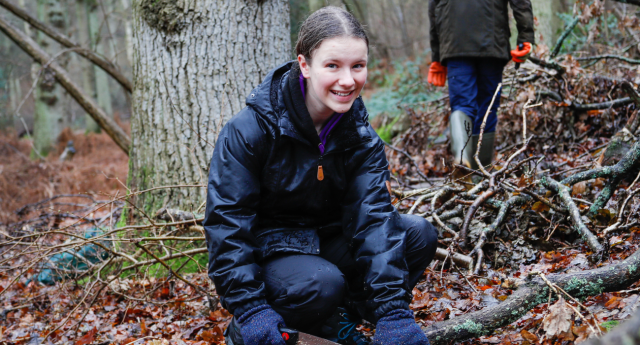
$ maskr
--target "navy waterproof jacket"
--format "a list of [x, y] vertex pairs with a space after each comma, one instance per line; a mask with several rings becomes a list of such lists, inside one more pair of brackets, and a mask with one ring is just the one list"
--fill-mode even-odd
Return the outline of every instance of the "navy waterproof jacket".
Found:
[[[404, 232], [399, 226], [400, 216], [392, 205], [386, 184], [389, 174], [383, 143], [368, 122], [368, 115], [360, 96], [330, 132], [324, 154], [304, 136], [304, 132], [285, 105], [283, 91], [288, 78], [297, 72], [291, 70], [294, 63], [289, 62], [273, 70], [258, 87], [252, 91], [246, 102], [247, 106], [230, 120], [221, 131], [211, 160], [206, 211], [204, 223], [209, 253], [209, 275], [215, 285], [223, 306], [233, 314], [239, 316], [255, 306], [266, 304], [264, 283], [261, 278], [261, 261], [275, 254], [282, 253], [319, 255], [319, 238], [337, 229], [350, 238], [352, 253], [364, 276], [365, 313], [372, 322], [393, 309], [408, 309], [411, 295], [406, 285], [407, 267], [404, 256]], [[323, 167], [324, 179], [320, 182], [317, 173], [319, 163]]]

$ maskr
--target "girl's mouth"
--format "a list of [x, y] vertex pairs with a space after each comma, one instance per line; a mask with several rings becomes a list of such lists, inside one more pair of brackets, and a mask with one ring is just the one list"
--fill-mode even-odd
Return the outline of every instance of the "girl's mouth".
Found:
[[332, 92], [333, 94], [341, 97], [345, 97], [349, 96], [354, 92], [353, 90], [351, 91], [340, 92], [331, 90], [331, 94]]

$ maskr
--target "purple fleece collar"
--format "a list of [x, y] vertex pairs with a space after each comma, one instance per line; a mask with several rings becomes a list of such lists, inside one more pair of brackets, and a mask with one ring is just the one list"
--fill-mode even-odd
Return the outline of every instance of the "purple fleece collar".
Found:
[[[326, 142], [329, 134], [345, 113], [334, 113], [329, 119], [320, 132], [319, 137], [321, 142], [318, 146], [321, 153], [324, 155]], [[300, 74], [299, 80], [302, 93], [303, 97], [306, 98], [305, 93], [305, 89], [304, 78], [302, 74]]]

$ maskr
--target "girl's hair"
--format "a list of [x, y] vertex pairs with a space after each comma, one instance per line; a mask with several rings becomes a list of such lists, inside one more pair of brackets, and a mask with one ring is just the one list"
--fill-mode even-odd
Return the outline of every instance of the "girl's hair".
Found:
[[346, 36], [363, 39], [366, 43], [368, 49], [369, 45], [369, 40], [363, 27], [353, 15], [347, 11], [341, 8], [333, 6], [328, 6], [320, 9], [311, 14], [301, 25], [296, 44], [296, 55], [303, 55], [310, 65], [311, 61], [311, 55], [320, 45], [324, 40], [342, 36]]

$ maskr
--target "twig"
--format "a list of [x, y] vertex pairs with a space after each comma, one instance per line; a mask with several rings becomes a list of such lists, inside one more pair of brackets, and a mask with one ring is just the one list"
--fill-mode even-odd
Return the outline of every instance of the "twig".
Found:
[[640, 64], [640, 60], [636, 60], [632, 59], [622, 56], [610, 54], [603, 54], [605, 55], [601, 55], [586, 57], [577, 58], [574, 60], [581, 61], [599, 60], [604, 59], [615, 59], [623, 61], [632, 64]]
[[569, 211], [571, 217], [572, 217], [575, 229], [581, 236], [594, 253], [595, 258], [598, 260], [602, 259], [606, 253], [604, 247], [599, 242], [597, 238], [586, 226], [582, 220], [580, 212], [578, 208], [572, 199], [570, 189], [566, 186], [548, 177], [543, 176], [540, 181], [541, 185], [554, 192], [557, 193]]
[[406, 156], [410, 161], [415, 168], [416, 166], [416, 171], [421, 178], [426, 182], [432, 185], [432, 183], [422, 171], [413, 158], [407, 152], [396, 147], [390, 144], [383, 141], [385, 145], [393, 150], [402, 154]]
[[569, 23], [561, 35], [558, 39], [555, 46], [552, 50], [550, 56], [552, 59], [556, 57], [560, 51], [565, 40], [580, 21], [580, 17], [576, 17], [571, 21], [573, 22]]

